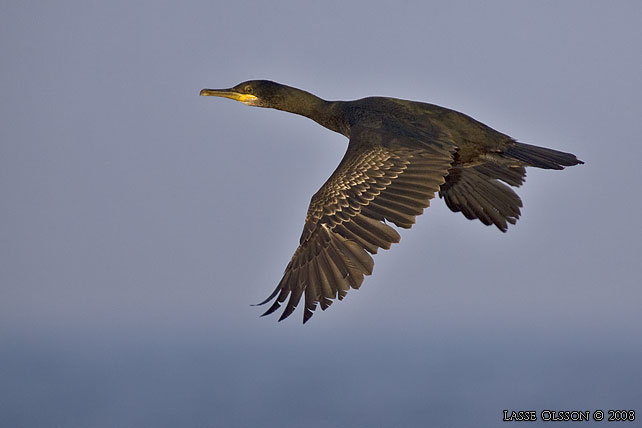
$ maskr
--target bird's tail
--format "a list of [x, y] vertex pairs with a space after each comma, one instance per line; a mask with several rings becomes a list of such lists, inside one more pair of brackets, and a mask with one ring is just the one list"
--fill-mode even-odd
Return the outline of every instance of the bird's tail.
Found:
[[503, 152], [503, 155], [512, 158], [525, 162], [527, 166], [531, 166], [539, 168], [560, 170], [567, 166], [571, 166], [584, 163], [573, 154], [542, 147], [516, 142], [509, 148]]

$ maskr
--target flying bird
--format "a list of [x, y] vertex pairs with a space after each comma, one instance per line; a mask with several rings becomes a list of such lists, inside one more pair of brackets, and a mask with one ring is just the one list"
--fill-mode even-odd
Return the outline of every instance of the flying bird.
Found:
[[352, 101], [327, 101], [305, 91], [267, 80], [251, 80], [227, 89], [202, 89], [200, 95], [230, 98], [250, 106], [272, 108], [304, 116], [331, 130], [346, 136], [349, 140], [346, 152], [338, 167], [311, 199], [299, 244], [274, 292], [259, 305], [275, 300], [263, 315], [271, 314], [285, 303], [279, 322], [292, 314], [303, 296], [304, 302], [303, 323], [311, 317], [317, 306], [326, 310], [337, 297], [341, 301], [350, 288], [359, 289], [365, 275], [372, 274], [374, 262], [371, 255], [400, 241], [400, 235], [390, 224], [409, 229], [437, 192], [453, 212], [460, 212], [468, 219], [477, 219], [486, 225], [494, 225], [503, 232], [519, 218], [522, 201], [510, 186], [519, 187], [524, 181], [527, 167], [561, 170], [565, 167], [584, 163], [572, 154], [519, 142], [462, 113], [432, 104], [385, 97], [369, 97]]

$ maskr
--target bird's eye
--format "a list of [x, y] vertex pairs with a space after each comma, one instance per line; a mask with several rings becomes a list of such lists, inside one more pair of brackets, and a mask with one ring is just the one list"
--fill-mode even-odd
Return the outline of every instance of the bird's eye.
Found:
[[244, 88], [245, 93], [250, 94], [253, 92], [253, 88], [249, 85]]

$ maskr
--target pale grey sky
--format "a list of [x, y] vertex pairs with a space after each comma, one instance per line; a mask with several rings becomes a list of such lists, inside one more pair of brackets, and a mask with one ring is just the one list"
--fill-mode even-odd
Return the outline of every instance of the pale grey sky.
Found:
[[[0, 414], [6, 426], [123, 427], [211, 427], [274, 426], [285, 427], [498, 426], [503, 409], [642, 409], [641, 253], [642, 64], [642, 3], [635, 1], [605, 2], [401, 2], [374, 5], [370, 2], [125, 2], [64, 1], [51, 3], [7, 2], [0, 7], [0, 117], [0, 198]], [[430, 102], [459, 110], [521, 141], [574, 153], [587, 164], [560, 171], [529, 170], [526, 184], [517, 191], [525, 203], [521, 219], [505, 234], [450, 211], [437, 199], [396, 246], [375, 256], [375, 273], [345, 299], [302, 326], [300, 310], [282, 324], [251, 306], [271, 293], [298, 242], [309, 199], [335, 168], [347, 147], [345, 138], [299, 116], [197, 95], [202, 87], [225, 87], [253, 78], [272, 79], [334, 100], [383, 95]]]

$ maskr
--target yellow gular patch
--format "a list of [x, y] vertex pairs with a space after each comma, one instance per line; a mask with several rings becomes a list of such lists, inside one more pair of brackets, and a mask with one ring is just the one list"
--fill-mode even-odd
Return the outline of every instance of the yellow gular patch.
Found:
[[253, 101], [257, 100], [257, 97], [253, 95], [249, 94], [234, 94], [238, 97], [234, 97], [234, 99], [247, 104], [247, 103], [251, 103]]

